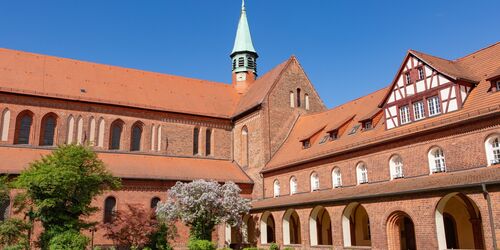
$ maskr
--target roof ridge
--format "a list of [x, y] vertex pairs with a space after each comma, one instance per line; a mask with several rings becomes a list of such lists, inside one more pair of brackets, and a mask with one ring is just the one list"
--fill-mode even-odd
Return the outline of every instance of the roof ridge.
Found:
[[50, 55], [34, 52], [24, 51], [22, 50], [12, 49], [0, 47], [0, 51], [3, 50], [12, 52], [17, 53], [27, 54], [44, 58], [51, 58], [59, 60], [64, 60], [94, 65], [99, 66], [103, 66], [108, 67], [125, 70], [134, 71], [140, 73], [154, 74], [162, 76], [167, 76], [180, 78], [198, 81], [213, 84], [226, 85], [232, 88], [232, 84], [210, 80], [207, 80], [178, 75], [167, 73], [157, 72], [153, 71], [122, 66], [116, 65], [107, 64], [98, 62], [89, 61], [78, 59], [59, 56]]
[[444, 58], [439, 56], [435, 56], [435, 55], [424, 52], [418, 51], [419, 50], [410, 49], [409, 52], [414, 52], [426, 55], [427, 56], [429, 56], [439, 59], [451, 62], [451, 63], [455, 63], [455, 60], [452, 60]]
[[496, 46], [496, 45], [500, 45], [500, 41], [497, 42], [489, 45], [488, 45], [478, 50], [472, 52], [456, 59], [455, 60], [455, 61], [459, 61], [464, 59], [468, 57], [473, 55], [490, 48]]

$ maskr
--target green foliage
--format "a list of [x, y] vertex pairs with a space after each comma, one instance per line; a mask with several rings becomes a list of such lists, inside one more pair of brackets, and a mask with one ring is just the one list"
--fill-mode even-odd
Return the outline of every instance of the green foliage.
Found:
[[188, 243], [188, 249], [191, 250], [216, 250], [216, 247], [214, 243], [210, 241], [206, 240], [204, 240], [190, 239]]
[[177, 235], [176, 227], [173, 223], [159, 222], [156, 231], [149, 235], [149, 242], [148, 247], [152, 250], [172, 250], [172, 248], [169, 244], [169, 240], [173, 240]]
[[90, 205], [95, 196], [102, 194], [104, 190], [119, 188], [120, 180], [114, 177], [106, 169], [102, 161], [98, 159], [96, 154], [88, 148], [77, 145], [66, 145], [58, 148], [52, 154], [45, 156], [40, 160], [31, 163], [28, 169], [22, 172], [15, 182], [15, 187], [22, 189], [26, 192], [20, 196], [28, 203], [32, 202], [32, 210], [29, 218], [40, 220], [44, 228], [40, 240], [41, 246], [45, 249], [51, 238], [69, 230], [79, 231], [96, 223], [83, 222], [82, 218], [96, 212], [97, 208]]
[[283, 248], [283, 250], [294, 250], [294, 248], [290, 247], [287, 247]]
[[232, 250], [232, 249], [228, 247], [226, 247], [217, 249], [218, 250]]
[[27, 245], [28, 241], [28, 233], [31, 228], [31, 225], [19, 219], [8, 219], [0, 223], [0, 246], [9, 246], [14, 247], [17, 245], [23, 246], [23, 247]]
[[15, 245], [7, 246], [4, 248], [2, 249], [5, 250], [25, 250], [29, 248], [24, 244], [17, 244]]
[[251, 247], [246, 247], [248, 248], [243, 248], [243, 250], [265, 250], [263, 248]]
[[2, 176], [0, 176], [0, 204], [2, 204], [7, 201], [8, 201], [9, 197], [9, 185], [8, 176], [4, 175]]
[[271, 243], [270, 248], [269, 246], [269, 250], [279, 250], [280, 249], [278, 245], [275, 243]]
[[89, 238], [83, 235], [77, 231], [71, 230], [58, 234], [52, 237], [49, 242], [49, 250], [85, 250], [89, 242]]

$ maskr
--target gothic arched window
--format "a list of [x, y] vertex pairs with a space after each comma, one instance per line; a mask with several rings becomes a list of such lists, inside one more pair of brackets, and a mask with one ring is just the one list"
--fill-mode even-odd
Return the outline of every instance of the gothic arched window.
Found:
[[241, 134], [240, 140], [241, 144], [240, 151], [241, 155], [240, 157], [241, 161], [241, 165], [245, 167], [248, 166], [249, 155], [248, 154], [249, 150], [249, 146], [248, 129], [245, 125], [242, 129]]
[[356, 168], [356, 169], [358, 184], [361, 184], [368, 183], [368, 174], [366, 165], [363, 163], [359, 163]]
[[313, 172], [311, 175], [310, 180], [311, 190], [312, 191], [310, 192], [319, 190], [320, 187], [319, 176], [316, 172]]
[[30, 143], [30, 139], [31, 129], [33, 121], [33, 113], [30, 111], [24, 111], [19, 114], [17, 118], [16, 127], [15, 140], [15, 144], [28, 144]]
[[299, 88], [297, 88], [296, 93], [297, 93], [296, 95], [297, 107], [301, 107], [301, 89]]
[[205, 137], [206, 141], [205, 146], [206, 147], [205, 152], [207, 156], [211, 155], [212, 151], [211, 153], [211, 148], [212, 144], [211, 146], [212, 135], [212, 131], [211, 129], [207, 129], [206, 132], [206, 139]]
[[140, 151], [141, 149], [141, 145], [143, 128], [142, 124], [140, 122], [136, 122], [132, 127], [131, 143], [131, 147], [130, 150], [133, 151]]
[[11, 114], [10, 110], [6, 108], [2, 113], [1, 115], [0, 125], [1, 123], [0, 132], [0, 140], [3, 141], [7, 141], [8, 139], [9, 130], [10, 126], [10, 114]]
[[53, 146], [54, 142], [55, 132], [57, 124], [57, 117], [54, 113], [49, 113], [42, 118], [41, 130], [40, 141], [40, 145], [43, 146]]
[[198, 155], [199, 153], [199, 135], [200, 129], [197, 127], [195, 127], [193, 131], [193, 155]]
[[341, 172], [339, 168], [337, 167], [333, 169], [332, 174], [332, 180], [333, 188], [341, 187], [342, 185], [342, 181]]
[[119, 150], [120, 148], [121, 139], [122, 135], [123, 127], [124, 123], [120, 120], [115, 120], [111, 125], [111, 131], [110, 143], [110, 147], [108, 147], [112, 150]]
[[104, 215], [103, 222], [106, 223], [112, 223], [113, 221], [116, 209], [116, 200], [115, 198], [110, 196], [105, 199], [104, 210]]

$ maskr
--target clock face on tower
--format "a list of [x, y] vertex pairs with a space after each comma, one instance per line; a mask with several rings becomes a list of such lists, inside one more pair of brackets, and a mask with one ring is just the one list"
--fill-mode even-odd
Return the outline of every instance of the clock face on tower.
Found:
[[245, 81], [246, 79], [246, 74], [248, 73], [244, 72], [240, 72], [236, 74], [236, 81]]

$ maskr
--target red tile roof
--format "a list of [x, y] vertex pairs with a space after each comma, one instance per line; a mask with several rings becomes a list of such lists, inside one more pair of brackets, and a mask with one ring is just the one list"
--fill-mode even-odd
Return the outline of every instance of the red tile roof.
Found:
[[443, 173], [411, 178], [399, 179], [390, 181], [347, 187], [338, 188], [291, 195], [265, 199], [252, 202], [252, 209], [257, 210], [275, 208], [282, 208], [286, 206], [303, 205], [319, 203], [339, 202], [347, 200], [351, 200], [392, 195], [402, 195], [427, 191], [478, 186], [482, 184], [496, 184], [500, 183], [500, 165], [490, 167], [478, 168], [470, 170]]
[[457, 111], [437, 116], [387, 130], [383, 121], [372, 129], [364, 131], [359, 130], [353, 135], [343, 134], [336, 140], [321, 144], [315, 143], [309, 148], [303, 149], [299, 140], [322, 128], [326, 124], [328, 128], [355, 115], [355, 119], [348, 124], [348, 130], [359, 123], [359, 119], [370, 115], [387, 94], [389, 87], [344, 104], [324, 112], [303, 116], [299, 118], [287, 139], [261, 172], [265, 173], [276, 170], [341, 153], [350, 150], [374, 144], [430, 129], [488, 114], [500, 115], [500, 92], [492, 93], [488, 91], [490, 83], [485, 79], [500, 67], [500, 42], [465, 57], [456, 60], [462, 67], [467, 68], [467, 74], [474, 79], [480, 79], [479, 84], [471, 91], [462, 108]]
[[[202, 179], [220, 181], [220, 182], [231, 181], [238, 183], [252, 183], [252, 180], [233, 162], [226, 160], [172, 157], [157, 155], [145, 155], [124, 153], [102, 152], [97, 155], [106, 165], [107, 168], [117, 177], [128, 179], [174, 180], [189, 180]], [[11, 174], [18, 174], [28, 166], [30, 162], [41, 159], [43, 155], [49, 154], [52, 150], [34, 148], [16, 147], [0, 146], [0, 156], [1, 154], [0, 168], [2, 173]]]

